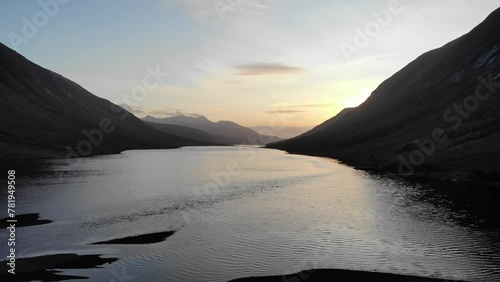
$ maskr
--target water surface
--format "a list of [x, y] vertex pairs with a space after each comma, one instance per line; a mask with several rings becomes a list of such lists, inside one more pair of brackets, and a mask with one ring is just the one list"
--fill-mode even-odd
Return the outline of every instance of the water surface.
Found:
[[[103, 254], [121, 259], [101, 269], [71, 271], [67, 273], [90, 276], [93, 281], [211, 281], [225, 281], [241, 277], [286, 274], [314, 268], [331, 268], [373, 271], [475, 281], [500, 281], [500, 227], [498, 219], [500, 194], [493, 189], [473, 187], [464, 184], [418, 183], [384, 178], [351, 168], [330, 159], [287, 154], [279, 151], [253, 148], [223, 147], [212, 148], [200, 147], [170, 150], [129, 151], [118, 155], [101, 156], [78, 160], [58, 160], [31, 162], [31, 168], [17, 169], [17, 176], [21, 181], [17, 187], [18, 213], [40, 213], [42, 218], [53, 220], [52, 224], [18, 228], [18, 256], [25, 256], [73, 252], [81, 254]], [[164, 242], [148, 245], [89, 245], [95, 242], [168, 230], [178, 231]], [[7, 196], [2, 189], [0, 195], [3, 200]], [[2, 254], [6, 247], [2, 244]]]

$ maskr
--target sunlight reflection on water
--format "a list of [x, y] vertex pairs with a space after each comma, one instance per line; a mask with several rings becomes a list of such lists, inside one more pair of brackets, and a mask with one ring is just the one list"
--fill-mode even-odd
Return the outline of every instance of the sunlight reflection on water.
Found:
[[[498, 202], [499, 195], [490, 191], [477, 191], [475, 200], [482, 201], [481, 208], [456, 200], [446, 187], [438, 187], [434, 184], [402, 183], [358, 171], [329, 159], [285, 154], [279, 151], [256, 149], [257, 155], [252, 159], [235, 147], [201, 148], [172, 150], [130, 151], [122, 154], [84, 159], [69, 170], [66, 162], [54, 160], [34, 165], [34, 174], [26, 170], [19, 190], [19, 213], [37, 212], [44, 218], [54, 220], [52, 224], [26, 228], [18, 234], [20, 256], [73, 251], [81, 253], [100, 253], [121, 258], [114, 265], [100, 269], [76, 271], [93, 279], [110, 281], [112, 267], [123, 268], [137, 279], [143, 281], [225, 281], [239, 277], [284, 274], [312, 268], [333, 268], [387, 272], [456, 279], [500, 281], [500, 234], [498, 222], [487, 216], [492, 212], [490, 203]], [[91, 242], [164, 230], [178, 230], [176, 234], [161, 243], [151, 245], [107, 246], [89, 246]], [[226, 179], [220, 172], [227, 172], [227, 162], [236, 162], [242, 170]], [[224, 183], [210, 193], [200, 193], [209, 182]], [[64, 179], [60, 184], [55, 179]]]

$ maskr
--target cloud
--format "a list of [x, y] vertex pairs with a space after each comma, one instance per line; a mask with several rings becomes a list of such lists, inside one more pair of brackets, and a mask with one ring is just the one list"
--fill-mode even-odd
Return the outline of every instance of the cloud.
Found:
[[167, 109], [155, 110], [149, 111], [148, 114], [153, 116], [160, 117], [166, 117], [182, 115], [185, 113], [180, 109], [168, 108]]
[[319, 110], [319, 108], [331, 108], [333, 104], [300, 104], [296, 105], [282, 104], [276, 104], [270, 108], [272, 108], [272, 109], [265, 112], [265, 113], [270, 114], [295, 114], [304, 113], [316, 110]]
[[271, 114], [287, 114], [302, 113], [306, 111], [296, 110], [269, 110], [271, 111], [266, 111], [266, 113]]
[[274, 110], [272, 111], [277, 113], [290, 112], [305, 112], [304, 109], [311, 108], [325, 108], [330, 107], [333, 105], [331, 104], [311, 104], [293, 105], [281, 104], [277, 104], [272, 107], [275, 109], [283, 109], [281, 110]]
[[[211, 18], [215, 18], [219, 19], [220, 15], [226, 13], [234, 13], [238, 12], [241, 14], [259, 13], [270, 9], [275, 5], [276, 0], [222, 0], [207, 1], [199, 0], [176, 0], [193, 18], [200, 20], [205, 20]], [[171, 0], [167, 0], [167, 2], [171, 2]]]
[[134, 114], [135, 115], [147, 115], [148, 113], [145, 109], [139, 106], [135, 106], [126, 104], [119, 104], [119, 106], [120, 106], [126, 110]]
[[119, 105], [128, 111], [140, 117], [150, 115], [156, 117], [161, 117], [161, 118], [181, 115], [185, 115], [198, 116], [198, 114], [186, 114], [184, 110], [183, 109], [175, 108], [171, 108], [151, 109], [147, 109], [143, 107], [134, 105], [125, 104], [121, 104]]
[[331, 104], [305, 104], [301, 105], [285, 105], [281, 107], [288, 108], [314, 108], [325, 107], [329, 107], [333, 105]]
[[250, 64], [235, 66], [235, 68], [239, 71], [235, 74], [240, 76], [257, 75], [274, 75], [287, 74], [298, 73], [306, 71], [306, 69], [299, 67], [283, 65], [284, 64], [264, 63], [256, 63], [254, 64]]
[[266, 114], [294, 114], [305, 113], [309, 111], [307, 109], [315, 108], [313, 109], [330, 107], [333, 105], [329, 104], [306, 104], [296, 105], [278, 104], [273, 106], [271, 110], [265, 111]]
[[224, 81], [225, 84], [232, 85], [242, 84], [242, 83], [241, 81], [231, 80], [227, 80], [229, 81]]

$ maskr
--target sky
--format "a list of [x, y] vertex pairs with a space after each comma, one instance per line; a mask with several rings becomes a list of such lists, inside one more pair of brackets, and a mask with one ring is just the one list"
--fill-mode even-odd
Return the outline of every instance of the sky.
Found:
[[147, 115], [163, 117], [181, 114], [192, 115], [203, 115], [214, 121], [229, 120], [254, 128], [268, 130], [281, 137], [289, 137], [301, 133], [330, 118], [346, 107], [354, 107], [362, 103], [379, 84], [423, 53], [439, 47], [471, 30], [500, 5], [498, 0], [353, 0], [349, 1], [333, 0], [117, 0], [1, 0], [0, 5], [0, 41], [29, 59], [76, 82], [96, 95], [122, 105], [140, 117]]

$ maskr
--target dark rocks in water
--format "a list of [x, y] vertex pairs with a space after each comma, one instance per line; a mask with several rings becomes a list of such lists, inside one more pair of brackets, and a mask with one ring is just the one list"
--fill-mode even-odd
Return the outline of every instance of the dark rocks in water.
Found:
[[87, 279], [89, 277], [68, 275], [60, 274], [59, 269], [82, 269], [99, 268], [99, 266], [117, 261], [117, 258], [101, 258], [101, 255], [88, 255], [66, 254], [56, 254], [54, 255], [50, 255], [26, 258], [21, 258], [16, 260], [15, 274], [14, 275], [7, 272], [10, 268], [7, 261], [0, 262], [0, 281], [31, 281], [35, 280], [40, 281], [60, 281], [72, 279]]
[[113, 244], [147, 244], [158, 243], [164, 241], [175, 233], [175, 231], [168, 231], [164, 232], [161, 232], [153, 233], [142, 235], [125, 237], [125, 238], [114, 239], [107, 241], [92, 243], [92, 245]]
[[53, 222], [50, 220], [39, 219], [39, 214], [37, 213], [32, 213], [30, 214], [17, 215], [13, 218], [4, 218], [0, 220], [0, 228], [5, 228], [11, 225], [12, 223], [8, 222], [8, 220], [18, 220], [15, 223], [16, 228], [20, 227], [31, 226], [46, 224]]

